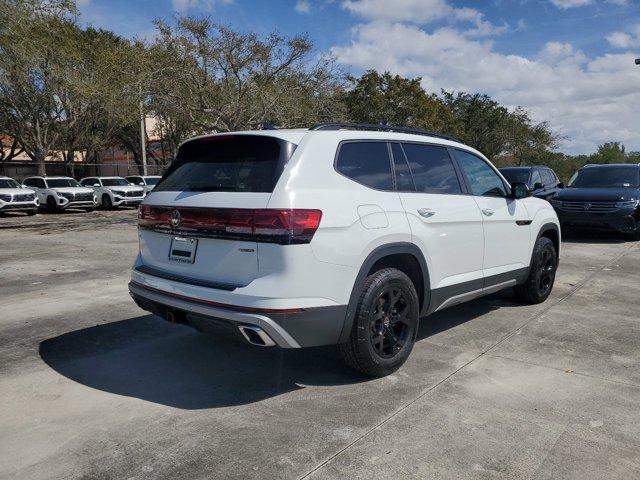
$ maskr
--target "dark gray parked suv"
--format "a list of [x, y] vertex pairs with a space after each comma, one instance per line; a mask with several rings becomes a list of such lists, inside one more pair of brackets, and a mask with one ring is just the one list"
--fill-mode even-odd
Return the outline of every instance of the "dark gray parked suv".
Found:
[[557, 192], [565, 186], [559, 180], [554, 171], [547, 167], [543, 166], [534, 166], [530, 167], [506, 167], [498, 169], [511, 184], [518, 182], [527, 184], [533, 192], [533, 196], [547, 200], [557, 193]]

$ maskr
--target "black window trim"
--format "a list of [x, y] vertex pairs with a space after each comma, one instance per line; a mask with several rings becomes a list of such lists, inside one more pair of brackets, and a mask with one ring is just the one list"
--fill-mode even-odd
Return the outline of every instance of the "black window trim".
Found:
[[[497, 168], [482, 157], [471, 151], [457, 147], [449, 147], [451, 151], [450, 154], [455, 160], [454, 161], [461, 173], [464, 179], [464, 182], [467, 188], [468, 194], [475, 197], [486, 198], [500, 198], [509, 199], [511, 190], [510, 185], [503, 177]], [[466, 174], [459, 164], [458, 158], [455, 154], [456, 151], [467, 153], [476, 157], [482, 161], [494, 171], [502, 183], [506, 193], [505, 197], [493, 197], [478, 195], [474, 195], [469, 181]]]

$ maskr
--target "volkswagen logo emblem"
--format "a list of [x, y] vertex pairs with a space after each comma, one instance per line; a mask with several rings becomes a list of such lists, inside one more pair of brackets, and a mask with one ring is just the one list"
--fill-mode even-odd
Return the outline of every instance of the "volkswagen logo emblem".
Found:
[[180, 224], [182, 220], [180, 212], [177, 210], [173, 210], [171, 214], [171, 223], [172, 227], [178, 227]]
[[592, 205], [590, 203], [586, 203], [585, 205], [584, 203], [584, 210], [590, 210]]

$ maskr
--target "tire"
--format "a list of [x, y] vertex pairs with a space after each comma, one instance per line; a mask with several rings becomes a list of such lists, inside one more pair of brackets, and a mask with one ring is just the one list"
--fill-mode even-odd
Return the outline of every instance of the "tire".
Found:
[[113, 209], [113, 205], [110, 196], [106, 194], [105, 193], [102, 197], [102, 207], [107, 210], [109, 210]]
[[406, 361], [414, 345], [418, 327], [419, 315], [419, 301], [414, 285], [407, 275], [395, 268], [385, 268], [370, 275], [366, 280], [359, 297], [349, 341], [338, 345], [338, 349], [347, 365], [357, 371], [373, 377], [385, 376], [395, 371]]
[[523, 284], [515, 286], [514, 289], [517, 299], [524, 303], [537, 304], [544, 302], [551, 293], [555, 279], [557, 267], [557, 253], [553, 243], [549, 238], [541, 237], [535, 243], [529, 275]]
[[58, 206], [53, 196], [48, 196], [46, 201], [47, 207], [47, 208], [50, 212], [54, 212], [58, 211]]

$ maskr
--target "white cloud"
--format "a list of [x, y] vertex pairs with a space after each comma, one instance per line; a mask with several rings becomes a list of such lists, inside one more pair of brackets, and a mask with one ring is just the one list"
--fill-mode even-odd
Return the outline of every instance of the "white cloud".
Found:
[[172, 0], [172, 4], [174, 11], [182, 13], [191, 10], [196, 10], [209, 11], [213, 9], [216, 4], [229, 4], [233, 3], [233, 0]]
[[631, 33], [619, 31], [614, 32], [606, 37], [606, 39], [612, 47], [616, 48], [625, 49], [636, 47], [640, 47], [640, 24], [636, 24], [631, 30], [630, 29]]
[[[593, 0], [549, 0], [552, 4], [561, 9], [566, 9], [585, 6], [596, 2]], [[628, 0], [604, 0], [604, 4], [605, 3], [621, 6], [625, 6], [628, 5]]]
[[309, 1], [307, 0], [298, 0], [295, 5], [294, 9], [297, 13], [304, 14], [309, 14], [311, 10], [311, 6]]
[[552, 4], [561, 9], [566, 9], [578, 7], [588, 5], [592, 3], [592, 0], [550, 0]]
[[508, 25], [496, 26], [485, 19], [483, 13], [473, 8], [466, 7], [458, 8], [452, 6], [445, 0], [393, 0], [392, 5], [389, 0], [346, 0], [341, 3], [344, 9], [358, 16], [370, 21], [405, 22], [416, 24], [425, 24], [440, 20], [469, 23], [475, 27], [467, 30], [466, 34], [470, 36], [485, 36], [501, 34], [508, 30]]
[[611, 140], [625, 141], [629, 150], [640, 150], [640, 142], [637, 131], [637, 107], [640, 103], [640, 68], [635, 67], [633, 54], [611, 54], [590, 58], [569, 43], [549, 42], [534, 56], [509, 55], [496, 52], [491, 41], [474, 39], [454, 28], [441, 28], [430, 31], [409, 23], [374, 20], [356, 26], [352, 31], [351, 44], [333, 47], [332, 52], [340, 63], [361, 70], [373, 68], [411, 77], [421, 76], [423, 85], [429, 91], [437, 92], [441, 89], [488, 93], [501, 103], [514, 107], [520, 105], [528, 109], [536, 121], [548, 121], [556, 131], [569, 137], [562, 149], [571, 153], [591, 151], [600, 143]]

